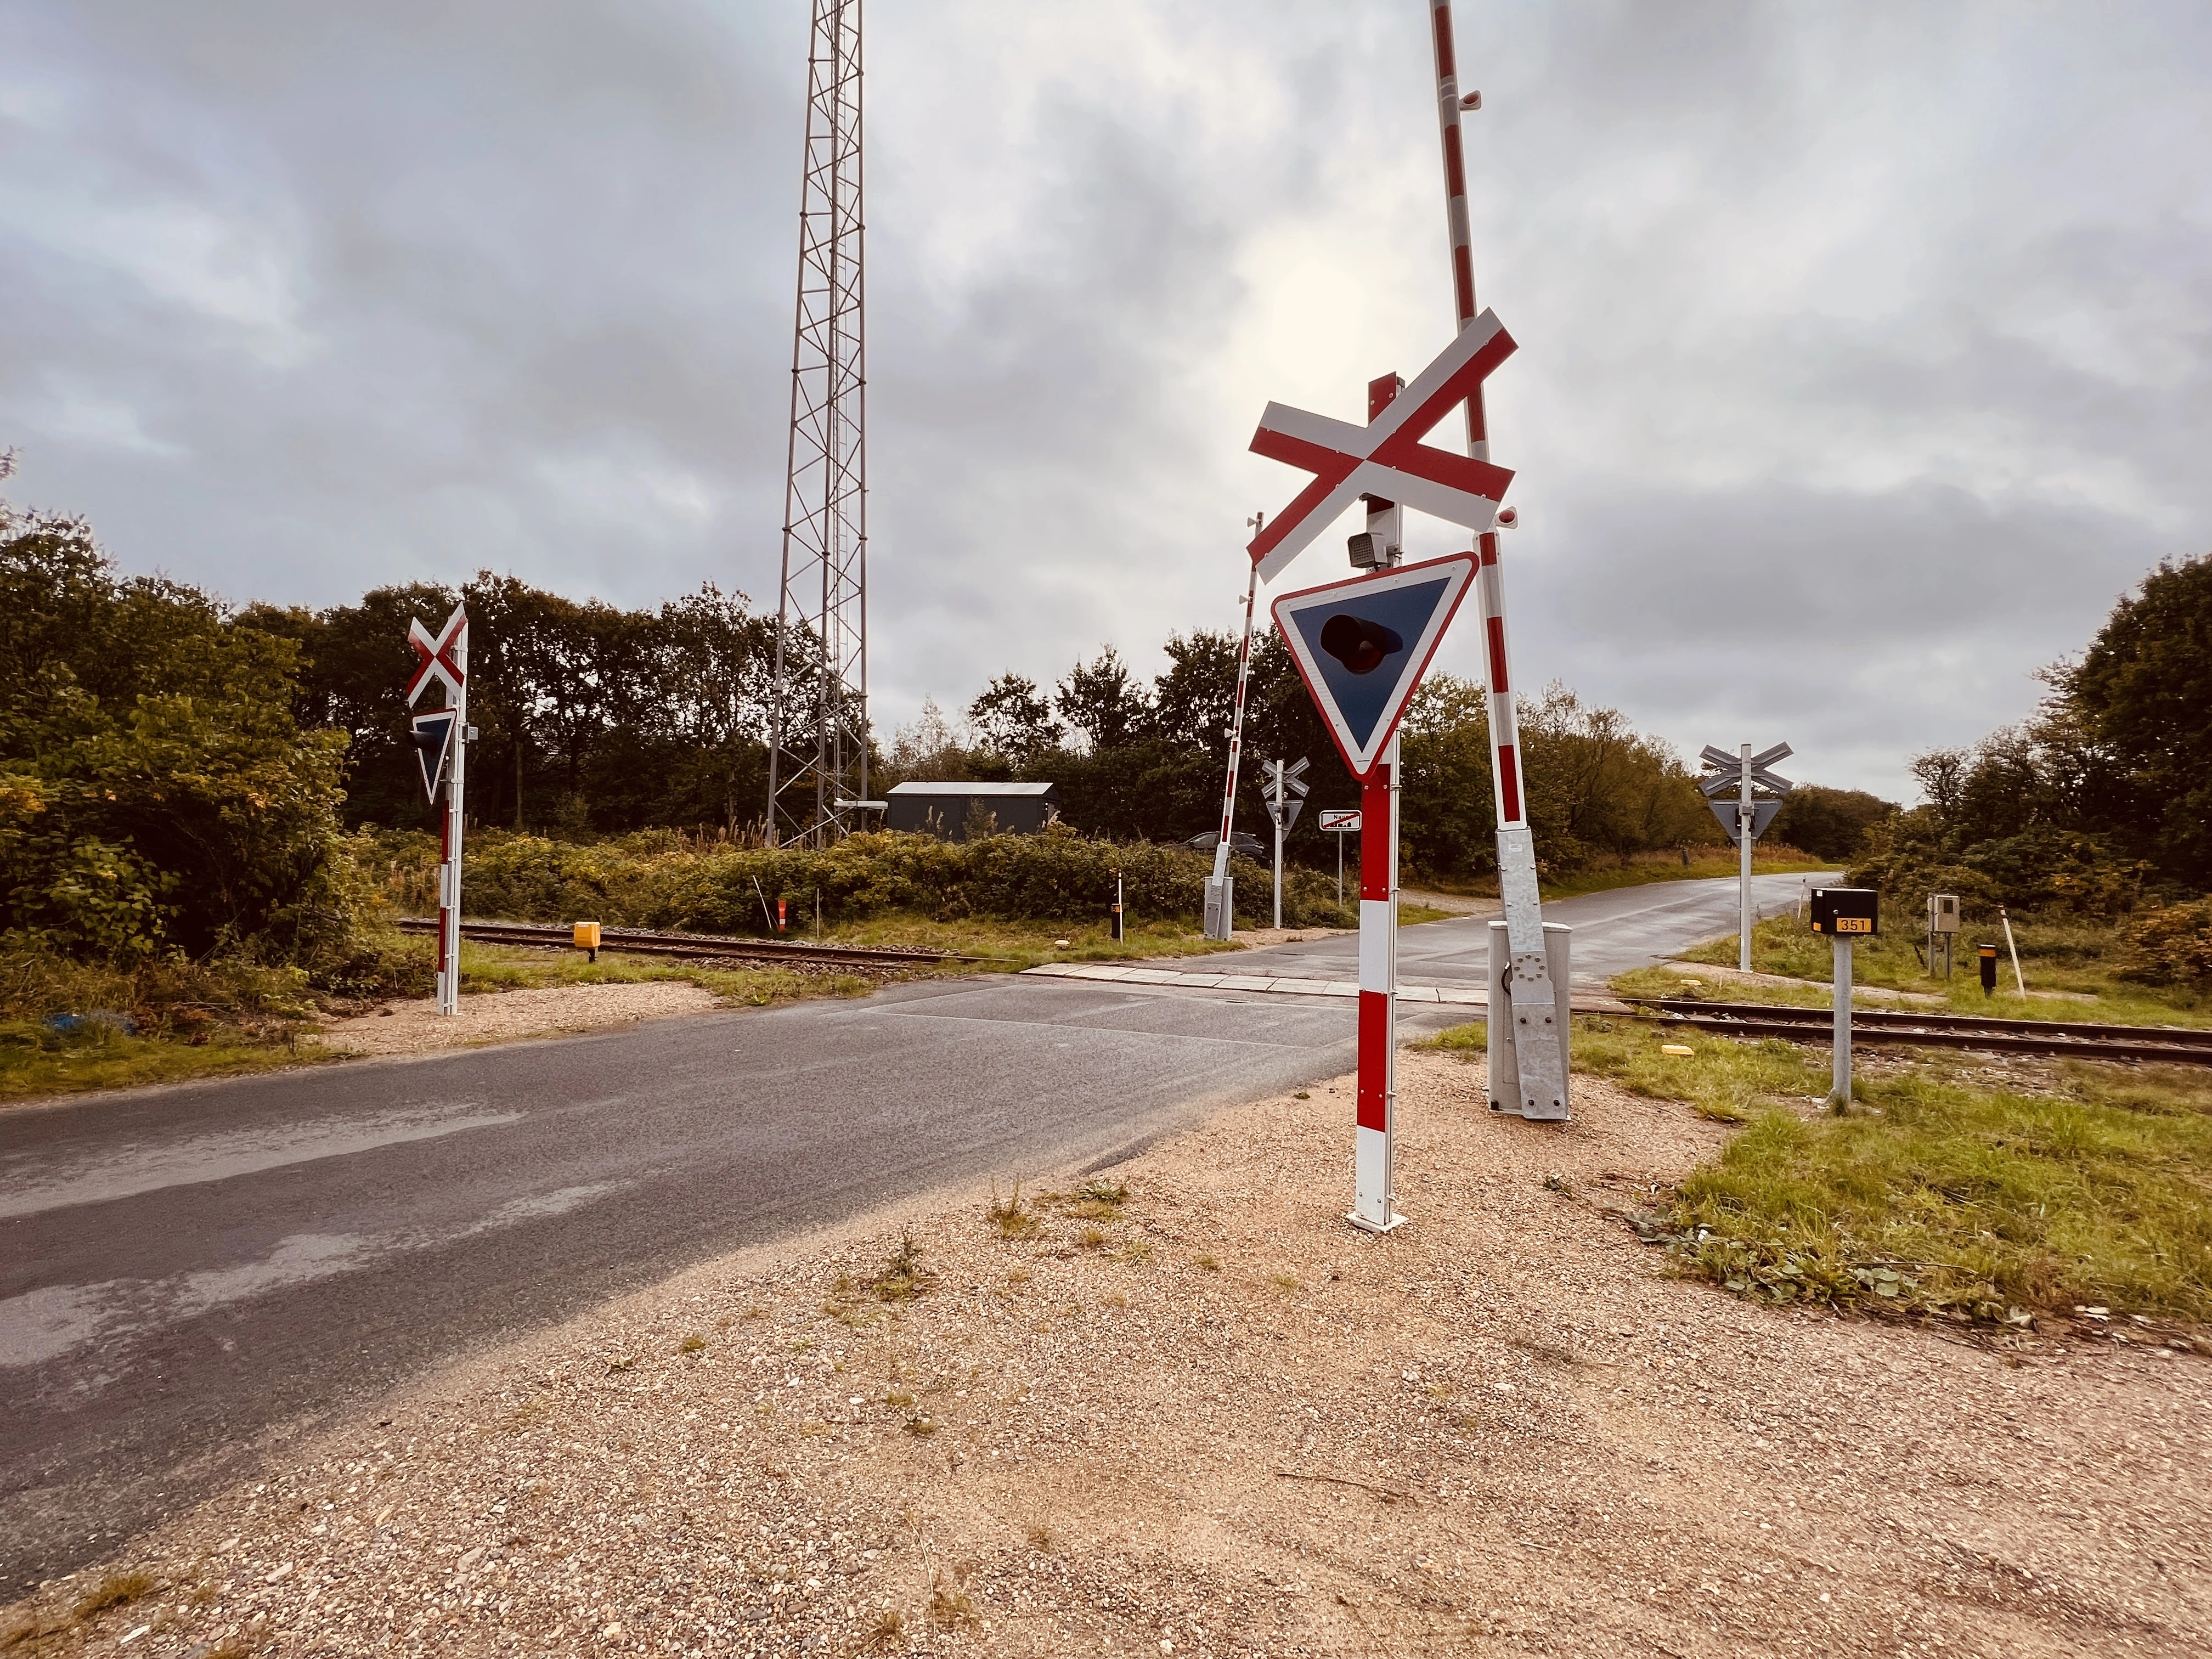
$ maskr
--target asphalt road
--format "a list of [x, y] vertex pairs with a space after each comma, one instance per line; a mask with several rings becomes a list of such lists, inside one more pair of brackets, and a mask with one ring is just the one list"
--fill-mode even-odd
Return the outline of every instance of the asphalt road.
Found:
[[[949, 1184], [1111, 1161], [1217, 1107], [1349, 1070], [1354, 1056], [1352, 1008], [1322, 1000], [1018, 978], [897, 986], [867, 1000], [718, 1015], [414, 1060], [365, 1063], [0, 1110], [0, 1592], [75, 1568], [202, 1494], [233, 1482], [328, 1416], [427, 1369], [664, 1277], [681, 1267]], [[1571, 901], [1582, 973], [1650, 960], [1730, 925], [1733, 883], [1682, 883]], [[1482, 924], [1449, 921], [1407, 930], [1402, 958], [1408, 980], [1480, 979]], [[1347, 977], [1331, 943], [1285, 950], [1332, 977]], [[1456, 1017], [1437, 1008], [1403, 1020], [1409, 1036]]]
[[[1619, 973], [1656, 961], [1698, 941], [1737, 930], [1740, 902], [1738, 882], [1734, 878], [1659, 883], [1586, 895], [1545, 905], [1545, 920], [1572, 927], [1571, 973], [1577, 983], [1600, 986]], [[1401, 930], [1398, 962], [1402, 983], [1480, 986], [1485, 977], [1490, 917], [1469, 917], [1425, 924]], [[1291, 978], [1357, 980], [1357, 936], [1341, 936], [1255, 951], [1235, 957], [1232, 971]], [[1775, 915], [1796, 902], [1806, 878], [1792, 874], [1753, 877], [1753, 903], [1760, 915]], [[1193, 973], [1218, 973], [1228, 966], [1221, 957], [1198, 957], [1187, 963]], [[1829, 878], [1815, 873], [1814, 885]]]

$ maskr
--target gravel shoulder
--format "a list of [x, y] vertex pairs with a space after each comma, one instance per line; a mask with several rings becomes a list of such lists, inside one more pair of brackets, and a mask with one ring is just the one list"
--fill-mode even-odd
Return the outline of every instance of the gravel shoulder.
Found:
[[[1236, 1109], [1101, 1176], [1008, 1170], [1035, 1230], [1002, 1237], [983, 1194], [941, 1194], [853, 1228], [720, 1261], [422, 1382], [323, 1435], [303, 1453], [0, 1615], [15, 1654], [1418, 1654], [1492, 1650], [1583, 1655], [2197, 1655], [2212, 1648], [2206, 1469], [2212, 1370], [2200, 1358], [2027, 1339], [1990, 1350], [1916, 1329], [1762, 1310], [1668, 1274], [1614, 1213], [1710, 1154], [1727, 1132], [1683, 1108], [1578, 1077], [1575, 1123], [1559, 1131], [1486, 1114], [1479, 1064], [1411, 1053], [1401, 1057], [1398, 1197], [1412, 1224], [1380, 1240], [1347, 1228], [1349, 1080]], [[145, 1577], [121, 1605], [74, 1613], [109, 1578]], [[921, 1277], [896, 1269], [902, 1238], [918, 1249]]]
[[394, 1055], [584, 1031], [652, 1019], [703, 1012], [722, 1006], [721, 999], [699, 986], [672, 981], [530, 988], [463, 996], [456, 1015], [440, 1016], [434, 999], [389, 1002], [381, 1012], [335, 1023], [323, 1031], [320, 1044], [328, 1052], [356, 1055]]

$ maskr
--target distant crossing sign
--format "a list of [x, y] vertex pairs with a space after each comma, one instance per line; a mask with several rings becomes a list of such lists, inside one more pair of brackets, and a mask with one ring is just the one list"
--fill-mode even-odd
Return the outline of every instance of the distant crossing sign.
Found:
[[1291, 763], [1280, 760], [1264, 762], [1262, 791], [1270, 817], [1279, 830], [1288, 831], [1302, 811], [1310, 786], [1303, 777], [1310, 763], [1303, 757]]
[[1384, 498], [1482, 532], [1493, 528], [1500, 501], [1513, 476], [1510, 470], [1426, 444], [1421, 440], [1478, 391], [1490, 373], [1516, 348], [1493, 313], [1486, 312], [1468, 324], [1438, 357], [1364, 427], [1270, 402], [1249, 446], [1252, 452], [1310, 471], [1314, 478], [1276, 518], [1265, 523], [1247, 548], [1261, 576], [1271, 580], [1363, 494]]
[[1279, 629], [1351, 773], [1364, 782], [1375, 775], [1414, 690], [1477, 570], [1477, 556], [1468, 552], [1282, 596], [1272, 606]]

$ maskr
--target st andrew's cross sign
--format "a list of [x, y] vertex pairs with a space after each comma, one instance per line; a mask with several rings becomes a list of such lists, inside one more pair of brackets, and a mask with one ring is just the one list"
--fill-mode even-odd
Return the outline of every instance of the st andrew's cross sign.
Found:
[[1250, 451], [1311, 472], [1315, 477], [1278, 517], [1266, 523], [1247, 548], [1261, 577], [1271, 580], [1362, 495], [1386, 498], [1480, 532], [1492, 529], [1512, 472], [1491, 463], [1439, 449], [1421, 441], [1462, 405], [1516, 346], [1492, 313], [1486, 311], [1463, 329], [1439, 356], [1364, 427], [1271, 402], [1249, 446]]

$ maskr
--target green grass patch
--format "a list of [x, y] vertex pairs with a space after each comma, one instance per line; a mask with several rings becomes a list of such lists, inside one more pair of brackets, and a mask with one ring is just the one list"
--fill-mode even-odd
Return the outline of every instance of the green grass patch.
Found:
[[[1583, 1018], [1574, 1022], [1574, 1066], [1650, 1097], [1680, 1100], [1709, 1118], [1747, 1124], [1716, 1159], [1691, 1174], [1648, 1221], [1684, 1271], [1757, 1300], [2005, 1323], [2037, 1311], [2104, 1305], [2114, 1313], [2212, 1319], [2212, 1075], [2196, 1069], [2061, 1062], [2014, 1086], [1989, 1087], [1963, 1056], [1929, 1054], [1900, 1074], [1860, 1078], [1850, 1115], [1837, 1116], [1815, 1104], [1829, 1087], [1826, 1050], [1662, 1030], [1624, 1020]], [[1468, 1053], [1481, 1047], [1480, 1026], [1455, 1027], [1426, 1046]], [[1662, 1042], [1689, 1046], [1690, 1056], [1663, 1055]]]
[[602, 950], [595, 964], [583, 952], [463, 942], [461, 958], [463, 994], [570, 986], [672, 981], [694, 984], [732, 1001], [757, 1006], [807, 998], [867, 996], [876, 982], [864, 975], [800, 972], [775, 969], [726, 969]]
[[0, 1025], [0, 1103], [10, 1103], [108, 1089], [187, 1081], [198, 1079], [250, 1073], [323, 1059], [312, 1044], [301, 1044], [296, 1051], [280, 1042], [222, 1039], [195, 1043], [149, 1036], [131, 1036], [99, 1026], [63, 1036], [35, 1021], [11, 1021]]
[[[2001, 933], [1960, 935], [1960, 969], [1948, 980], [1929, 975], [1918, 951], [1925, 950], [1923, 933], [1899, 927], [1893, 919], [1882, 936], [1855, 945], [1852, 977], [1855, 983], [1943, 997], [1952, 1012], [1994, 1014], [2004, 1018], [2212, 1027], [2212, 1001], [2202, 989], [2134, 984], [2117, 978], [2120, 928], [2111, 923], [2015, 919], [2014, 927], [2029, 990], [2069, 993], [2068, 997], [2020, 996]], [[1753, 970], [1786, 975], [1823, 988], [1813, 1000], [1830, 1000], [1832, 941], [1812, 932], [1805, 921], [1785, 915], [1762, 920], [1753, 927]], [[1734, 968], [1739, 943], [1733, 933], [1686, 950], [1679, 960]], [[2000, 945], [1998, 992], [1985, 998], [1980, 988], [1973, 947], [1985, 939]], [[1759, 1000], [1751, 987], [1715, 980], [1701, 994], [1725, 1000]], [[1615, 983], [1656, 984], [1647, 969]]]
[[[1194, 955], [1243, 948], [1239, 945], [1206, 939], [1200, 932], [1172, 921], [1131, 920], [1124, 942], [1112, 940], [1107, 915], [1081, 923], [972, 919], [948, 921], [913, 912], [901, 912], [824, 929], [822, 944], [936, 949], [988, 960], [945, 963], [945, 972], [1017, 971], [1044, 963], [1123, 960], [1170, 955]], [[814, 935], [794, 927], [787, 938], [811, 943]]]

